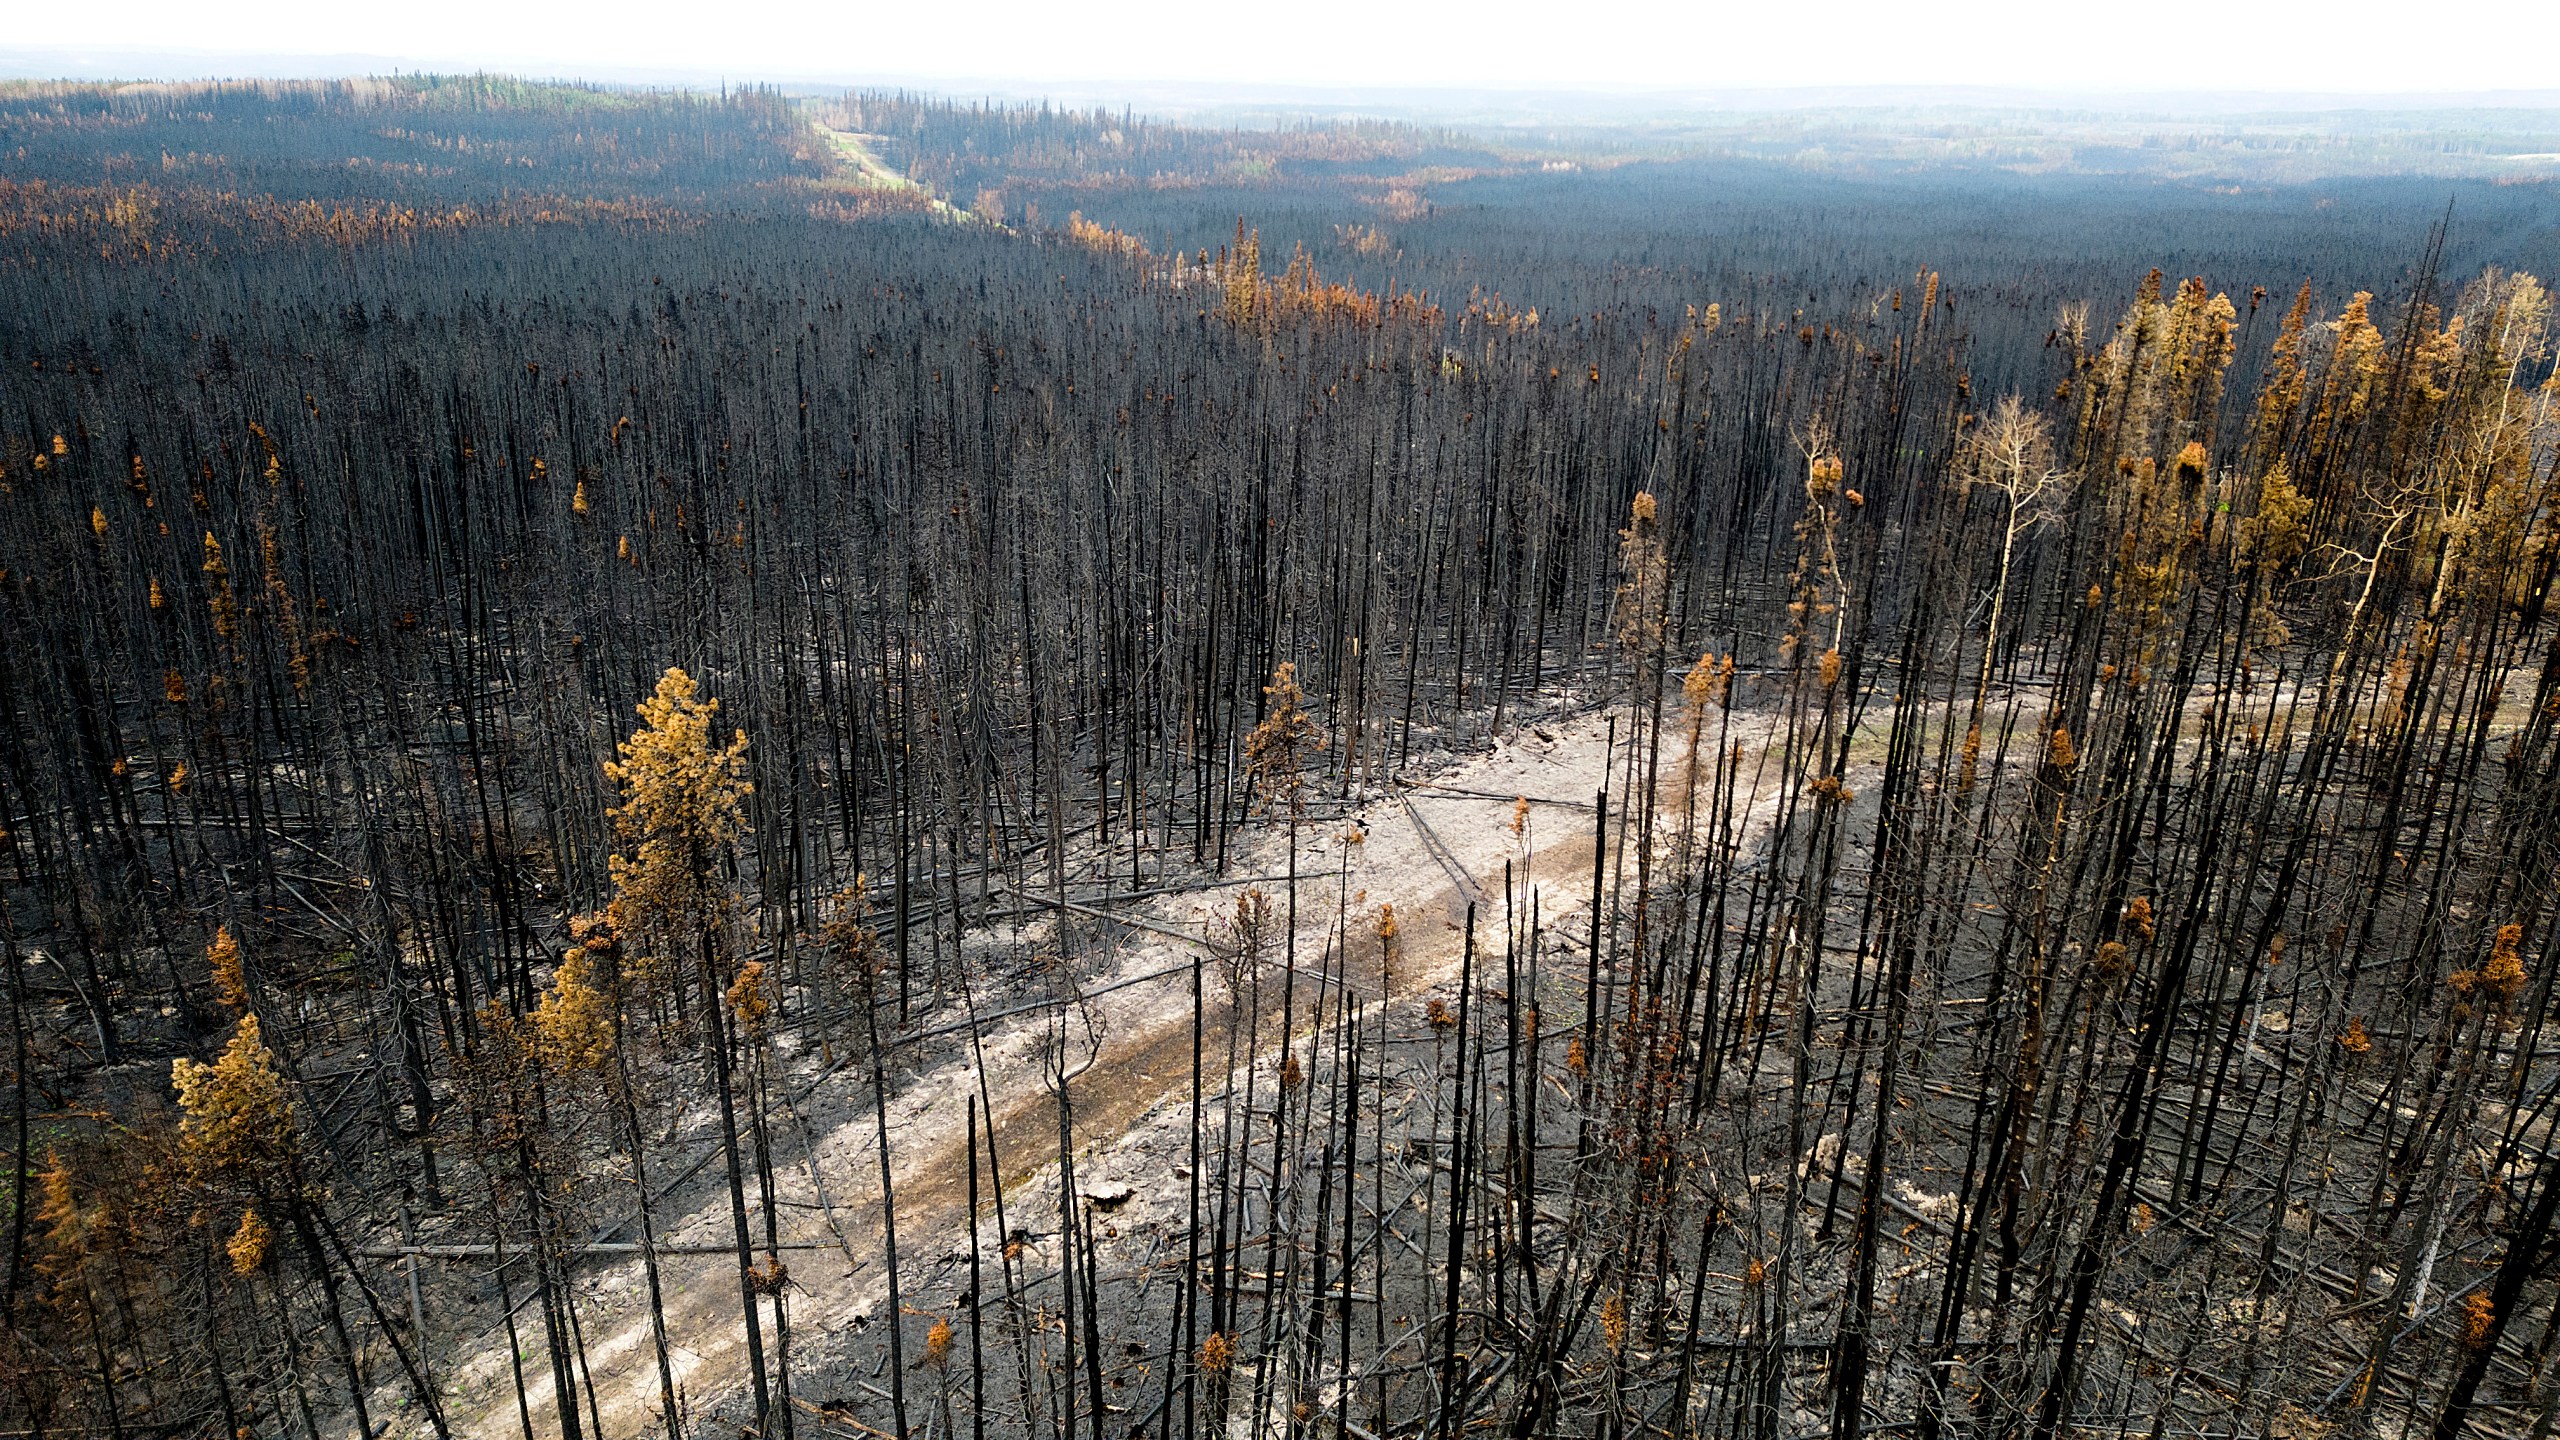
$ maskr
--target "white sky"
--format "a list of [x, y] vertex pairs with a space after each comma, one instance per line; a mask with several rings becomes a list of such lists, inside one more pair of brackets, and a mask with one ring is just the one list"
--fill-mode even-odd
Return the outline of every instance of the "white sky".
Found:
[[564, 76], [662, 70], [774, 79], [910, 76], [1033, 82], [1149, 82], [1475, 89], [1700, 89], [1959, 84], [2067, 90], [2442, 91], [2560, 88], [2560, 7], [2549, 0], [2432, 0], [2421, 6], [2360, 0], [1896, 0], [1300, 0], [1244, 5], [1212, 0], [1103, 5], [1014, 0], [621, 0], [115, 0], [111, 3], [0, 0], [0, 50], [191, 51], [234, 53], [375, 56], [407, 66], [482, 66]]

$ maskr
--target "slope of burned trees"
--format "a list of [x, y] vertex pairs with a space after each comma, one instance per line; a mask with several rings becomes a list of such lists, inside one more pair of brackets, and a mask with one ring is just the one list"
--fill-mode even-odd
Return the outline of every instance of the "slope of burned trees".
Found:
[[[1861, 255], [1746, 294], [1557, 314], [1270, 264], [1253, 229], [1186, 255], [1091, 221], [1007, 229], [858, 204], [772, 97], [580, 100], [488, 83], [411, 100], [475, 142], [431, 210], [348, 179], [338, 208], [294, 190], [385, 135], [381, 93], [218, 97], [182, 114], [93, 94], [5, 96], [59, 177], [0, 194], [0, 615], [0, 917], [11, 1013], [3, 1403], [44, 1433], [999, 1434], [1630, 1434], [2540, 1432], [2553, 1414], [2551, 954], [2560, 662], [2547, 624], [2555, 450], [2548, 300], [2533, 279], [2375, 251], [2295, 292], [2164, 279], [1979, 337], [1941, 277]], [[116, 135], [259, 114], [268, 191], [119, 189]], [[1455, 756], [1604, 733], [1588, 796], [1416, 789]], [[1170, 939], [1158, 1043], [1123, 1073], [1097, 1019], [1114, 939]], [[1514, 247], [1599, 297], [1645, 262], [1527, 210]], [[1436, 880], [1373, 892], [1352, 858], [1384, 823], [1410, 824]], [[583, 176], [554, 193], [508, 190], [496, 155]], [[1206, 932], [1144, 908], [1167, 895], [1217, 908]]]

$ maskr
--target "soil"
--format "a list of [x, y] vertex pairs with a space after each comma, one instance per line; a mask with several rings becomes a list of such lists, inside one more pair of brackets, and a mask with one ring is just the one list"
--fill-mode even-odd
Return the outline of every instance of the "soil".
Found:
[[[971, 988], [977, 1013], [989, 1017], [973, 1055], [959, 999], [913, 1017], [909, 1033], [944, 1032], [939, 1048], [893, 1044], [888, 1117], [910, 1360], [923, 1348], [929, 1301], [954, 1302], [965, 1287], [972, 1226], [967, 1211], [967, 1099], [993, 1098], [992, 1142], [1027, 1269], [1056, 1269], [1054, 1238], [1059, 1130], [1050, 1056], [1065, 1042], [1080, 1189], [1128, 1189], [1111, 1229], [1180, 1235], [1184, 1187], [1174, 1168], [1187, 1141], [1195, 958], [1209, 1002], [1208, 1053], [1223, 1065], [1226, 1027], [1238, 1013], [1209, 945], [1244, 886], [1205, 875], [1148, 880], [1165, 892], [1109, 908], [1120, 924], [1078, 913], [1066, 931], [1025, 902], [1025, 917], [971, 937], [962, 964], [972, 974], [1032, 972], [1073, 991], [1073, 1003], [1021, 1012], [1038, 987]], [[1603, 713], [1588, 711], [1523, 726], [1494, 746], [1299, 826], [1296, 945], [1301, 1029], [1320, 974], [1332, 970], [1362, 1003], [1410, 1007], [1453, 981], [1466, 944], [1467, 884], [1475, 890], [1484, 937], [1502, 934], [1506, 865], [1519, 912], [1533, 904], [1551, 933], [1590, 903], [1594, 843], [1592, 802], [1614, 760], [1621, 794], [1627, 758]], [[830, 1063], [811, 1037], [787, 1033], [776, 1042], [774, 1141], [780, 1232], [786, 1248], [795, 1386], [805, 1407], [810, 1395], [879, 1390], [858, 1377], [883, 1343], [874, 1322], [887, 1298], [878, 1151], [867, 1064]], [[616, 1254], [582, 1261], [580, 1316], [603, 1433], [614, 1438], [657, 1431], [660, 1394], [639, 1259]], [[660, 1256], [673, 1366], [693, 1420], [743, 1414], [744, 1336], [733, 1263], [716, 1252]], [[488, 1326], [493, 1342], [442, 1381], [456, 1435], [521, 1433], [502, 1328]], [[731, 1237], [725, 1177], [715, 1157], [658, 1206], [661, 1245], [709, 1248]], [[526, 1388], [537, 1435], [555, 1433], [537, 1314], [523, 1314]], [[1286, 873], [1289, 827], [1267, 816], [1230, 869], [1239, 876]], [[1263, 988], [1265, 1049], [1278, 1026], [1282, 942]], [[1381, 974], [1377, 916], [1390, 903], [1399, 919], [1396, 961]], [[989, 1192], [978, 1221], [992, 1288], [998, 1237]], [[1765, 746], [1770, 722], [1737, 715], [1736, 731]], [[1775, 797], [1755, 791], [1746, 829], [1762, 828]], [[1275, 915], [1286, 914], [1287, 884], [1263, 880]], [[1611, 815], [1611, 847], [1618, 852], [1624, 819]], [[1212, 1076], [1211, 1091], [1244, 1076]]]

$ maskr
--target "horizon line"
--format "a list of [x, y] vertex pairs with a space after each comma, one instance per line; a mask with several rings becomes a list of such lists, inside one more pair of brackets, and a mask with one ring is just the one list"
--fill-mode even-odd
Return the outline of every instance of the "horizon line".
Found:
[[2248, 112], [2363, 110], [2560, 109], [2560, 87], [2455, 89], [2226, 88], [2027, 85], [1968, 82], [1691, 86], [1570, 80], [1547, 84], [1397, 85], [1295, 80], [1195, 80], [1137, 75], [1002, 75], [891, 70], [762, 69], [742, 71], [673, 65], [579, 64], [527, 57], [476, 59], [360, 52], [305, 52], [181, 47], [0, 45], [0, 83], [167, 84], [377, 78], [409, 74], [493, 74], [549, 83], [706, 89], [771, 85], [778, 88], [903, 89], [1026, 100], [1065, 96], [1088, 103], [1107, 93], [1129, 103], [1144, 98], [1213, 107], [1387, 105], [1403, 107], [1587, 104], [1715, 111], [1838, 107], [1965, 108], [2072, 110], [2150, 105]]

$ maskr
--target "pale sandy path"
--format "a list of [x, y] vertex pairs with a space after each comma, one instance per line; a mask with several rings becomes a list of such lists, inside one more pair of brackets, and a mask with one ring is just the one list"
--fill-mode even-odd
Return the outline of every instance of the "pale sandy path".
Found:
[[[1428, 778], [1479, 794], [1410, 791], [1449, 856], [1499, 909], [1504, 862], [1512, 861], [1521, 897], [1534, 885], [1549, 925], [1588, 908], [1594, 838], [1589, 802], [1602, 781], [1607, 720], [1598, 714], [1518, 732], [1493, 751], [1454, 762]], [[884, 1301], [876, 1136], [864, 1077], [851, 1067], [832, 1078], [834, 1123], [804, 1143], [786, 1115], [773, 1118], [783, 1239], [826, 1246], [789, 1254], [796, 1349], [858, 1324]], [[1348, 900], [1350, 979], [1356, 990], [1373, 991], [1377, 978], [1374, 918], [1380, 902], [1394, 903], [1402, 931], [1391, 999], [1424, 991], [1452, 977], [1463, 946], [1459, 891], [1396, 797], [1387, 794], [1360, 809], [1368, 835], [1346, 858], [1339, 824], [1302, 831], [1298, 940], [1302, 975], [1315, 967], [1335, 929], [1337, 894]], [[1128, 929], [1085, 990], [1179, 966], [1180, 972], [1104, 994], [1086, 1006], [1104, 1039], [1073, 1087], [1078, 1153], [1103, 1150], [1165, 1106], [1187, 1104], [1192, 1040], [1188, 960], [1196, 947], [1146, 931]], [[967, 1247], [965, 1101], [979, 1086], [965, 1050], [928, 1072], [893, 1072], [889, 1110], [902, 1266], [911, 1278]], [[658, 1386], [638, 1260], [587, 1263], [595, 1290], [580, 1308], [607, 1440], [657, 1433]], [[732, 1262], [708, 1255], [662, 1258], [669, 1331], [688, 1408], [699, 1413], [744, 1389], [744, 1339]], [[981, 1047], [996, 1108], [993, 1137], [1010, 1189], [1055, 1168], [1056, 1106], [1041, 1081], [1039, 1051], [1050, 1020], [1035, 1013], [989, 1024]], [[452, 1374], [449, 1406], [457, 1435], [521, 1434], [502, 1344]], [[689, 1193], [697, 1209], [661, 1215], [665, 1242], [718, 1243], [730, 1234], [726, 1197], [715, 1163]], [[1163, 897], [1127, 912], [1203, 934], [1236, 892], [1232, 887]], [[536, 1352], [526, 1362], [537, 1435], [552, 1436], [549, 1371]], [[1238, 874], [1285, 869], [1285, 843], [1274, 829], [1236, 860]], [[836, 1218], [858, 1263], [849, 1263], [819, 1209], [803, 1156], [813, 1152]], [[1526, 847], [1511, 831], [1513, 803], [1494, 794], [1559, 804], [1533, 804]], [[1224, 1054], [1215, 964], [1208, 968], [1212, 1054]], [[1481, 930], [1499, 939], [1501, 916], [1481, 915]]]

